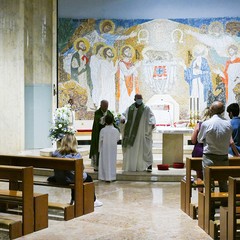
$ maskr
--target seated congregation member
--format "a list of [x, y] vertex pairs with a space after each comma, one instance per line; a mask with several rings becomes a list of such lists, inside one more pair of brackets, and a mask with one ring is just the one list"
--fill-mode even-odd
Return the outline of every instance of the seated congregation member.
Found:
[[[53, 157], [64, 158], [69, 158], [82, 159], [81, 155], [77, 150], [77, 142], [76, 137], [72, 134], [66, 134], [61, 141], [61, 144], [59, 149], [55, 150], [55, 151], [52, 155]], [[70, 184], [74, 183], [74, 171], [65, 170], [56, 170], [58, 169], [54, 170], [54, 176], [48, 178], [48, 181], [53, 182], [55, 182], [61, 184]], [[93, 181], [90, 175], [83, 171], [83, 181], [86, 182], [91, 182]], [[98, 199], [97, 201], [95, 194], [94, 195], [94, 205], [95, 207], [99, 207], [103, 205]], [[72, 205], [74, 201], [74, 191], [75, 190], [71, 189], [71, 200], [70, 204]]]
[[[232, 135], [233, 140], [238, 151], [239, 154], [240, 152], [240, 122], [239, 111], [239, 107], [238, 103], [232, 103], [227, 107], [227, 111], [229, 116], [231, 120], [230, 122], [233, 130]], [[229, 148], [229, 154], [234, 155], [235, 155], [232, 148], [230, 146]]]
[[103, 180], [107, 182], [110, 182], [116, 180], [116, 171], [117, 151], [117, 142], [118, 142], [120, 138], [120, 134], [118, 130], [113, 125], [114, 120], [113, 116], [109, 115], [108, 114], [105, 118], [105, 120], [106, 126], [100, 131], [99, 144], [99, 166], [98, 179]]

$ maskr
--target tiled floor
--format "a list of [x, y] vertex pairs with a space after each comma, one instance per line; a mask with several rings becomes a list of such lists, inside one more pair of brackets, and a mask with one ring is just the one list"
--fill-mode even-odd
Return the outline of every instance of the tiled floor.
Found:
[[[93, 213], [65, 222], [61, 220], [50, 220], [48, 228], [20, 238], [25, 240], [45, 240], [49, 239], [53, 240], [78, 239], [93, 240], [91, 239], [106, 240], [153, 240], [157, 239], [162, 240], [174, 239], [185, 240], [198, 240], [211, 239], [197, 224], [197, 220], [193, 220], [180, 210], [180, 183], [150, 182], [117, 181], [109, 184], [104, 182], [95, 181], [97, 199], [103, 202], [103, 206], [95, 209]], [[44, 192], [48, 191], [50, 201], [68, 202], [70, 198], [70, 190], [57, 188], [44, 187], [36, 186], [35, 191], [40, 192]], [[196, 195], [196, 190], [193, 194]]]
[[[66, 222], [62, 220], [49, 220], [49, 228], [18, 238], [26, 240], [44, 240], [81, 239], [90, 240], [94, 239], [99, 240], [167, 240], [171, 239], [188, 240], [198, 240], [211, 239], [202, 229], [198, 227], [197, 220], [193, 220], [180, 210], [180, 180], [185, 174], [185, 169], [175, 169], [171, 168], [167, 171], [158, 171], [156, 165], [161, 162], [161, 156], [158, 149], [155, 149], [154, 156], [153, 173], [142, 172], [136, 173], [124, 173], [121, 169], [121, 151], [118, 155], [117, 176], [118, 181], [110, 183], [95, 180], [95, 190], [98, 199], [103, 202], [103, 206], [98, 208], [92, 213]], [[70, 189], [53, 188], [40, 186], [35, 186], [34, 192], [49, 193], [49, 201], [67, 203], [70, 201]], [[80, 151], [82, 155], [86, 169], [96, 180], [98, 175], [93, 171], [88, 158], [89, 147], [85, 146], [80, 146]], [[30, 155], [39, 155], [39, 150], [22, 153]], [[193, 190], [193, 203], [197, 198], [197, 192]], [[7, 239], [6, 235], [0, 234], [0, 239]], [[0, 187], [6, 187], [6, 183], [0, 183]], [[185, 158], [190, 152], [185, 150]], [[39, 178], [46, 178], [46, 176], [36, 176]], [[52, 173], [46, 172], [47, 176]]]

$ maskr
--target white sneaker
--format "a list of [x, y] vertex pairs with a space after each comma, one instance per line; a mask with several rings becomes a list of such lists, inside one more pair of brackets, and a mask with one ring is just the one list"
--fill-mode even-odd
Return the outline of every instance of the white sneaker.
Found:
[[104, 204], [103, 203], [96, 199], [94, 203], [94, 207], [100, 207]]

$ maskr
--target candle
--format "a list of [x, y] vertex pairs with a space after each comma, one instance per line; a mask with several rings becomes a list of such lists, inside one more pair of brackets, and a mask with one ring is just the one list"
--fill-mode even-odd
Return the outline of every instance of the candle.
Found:
[[193, 98], [193, 112], [195, 112], [195, 106], [196, 108], [195, 103], [195, 98]]
[[197, 98], [197, 112], [199, 112], [199, 98]]

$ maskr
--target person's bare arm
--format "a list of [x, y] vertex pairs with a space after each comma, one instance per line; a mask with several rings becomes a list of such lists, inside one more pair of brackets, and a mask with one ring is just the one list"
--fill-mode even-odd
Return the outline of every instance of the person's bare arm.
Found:
[[191, 137], [192, 144], [196, 144], [197, 142], [197, 137], [199, 130], [199, 124], [198, 122], [195, 126], [194, 130]]
[[240, 156], [239, 152], [238, 151], [232, 138], [231, 136], [230, 143], [230, 147], [231, 147], [234, 154], [234, 156]]

